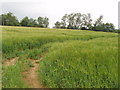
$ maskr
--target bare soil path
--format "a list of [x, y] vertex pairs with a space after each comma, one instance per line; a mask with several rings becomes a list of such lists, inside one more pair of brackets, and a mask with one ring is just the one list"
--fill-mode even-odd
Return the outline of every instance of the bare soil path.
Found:
[[19, 57], [14, 57], [16, 58], [13, 58], [9, 60], [5, 60], [3, 61], [3, 65], [8, 66], [15, 65]]
[[[30, 69], [28, 71], [24, 72], [23, 71], [24, 78], [23, 79], [25, 82], [29, 87], [30, 88], [48, 88], [40, 84], [39, 76], [37, 75], [39, 75], [38, 71], [39, 65], [39, 63], [38, 63], [42, 58], [39, 60], [32, 60], [32, 63], [34, 67], [30, 67]], [[13, 58], [9, 60], [5, 60], [3, 61], [3, 65], [9, 67], [7, 66], [15, 65], [16, 64], [18, 59], [20, 58], [18, 57], [14, 58]]]
[[24, 77], [25, 75], [24, 79], [27, 84], [29, 87], [30, 88], [46, 88], [44, 87], [40, 84], [39, 75], [38, 77], [38, 73], [37, 70], [38, 72], [39, 63], [35, 63], [41, 61], [39, 60], [32, 60], [32, 62], [34, 66], [35, 67], [30, 67], [30, 70], [28, 72], [24, 72]]

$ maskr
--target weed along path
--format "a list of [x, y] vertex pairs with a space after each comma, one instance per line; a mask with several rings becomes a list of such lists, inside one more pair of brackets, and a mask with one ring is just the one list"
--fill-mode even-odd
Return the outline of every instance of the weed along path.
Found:
[[32, 60], [33, 67], [29, 67], [31, 68], [26, 72], [24, 74], [24, 80], [29, 87], [30, 88], [42, 88], [44, 87], [40, 84], [38, 74], [37, 70], [38, 72], [39, 63], [37, 63], [41, 60]]

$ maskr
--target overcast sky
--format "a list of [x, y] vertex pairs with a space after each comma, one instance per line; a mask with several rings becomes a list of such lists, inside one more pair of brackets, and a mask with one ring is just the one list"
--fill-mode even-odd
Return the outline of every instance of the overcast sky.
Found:
[[105, 16], [104, 17], [104, 22], [109, 22], [113, 23], [116, 27], [117, 29], [118, 27], [118, 1], [120, 0], [1, 0], [0, 2], [2, 10], [2, 12], [0, 10], [0, 13], [2, 13], [13, 12], [15, 16], [17, 16], [20, 21], [23, 17], [27, 16], [32, 18], [37, 19], [38, 16], [45, 16], [49, 18], [50, 25], [48, 26], [52, 27], [56, 21], [60, 21], [62, 16], [65, 14], [76, 13], [86, 13], [84, 14], [90, 13], [92, 14], [92, 18], [95, 20], [96, 19], [101, 15]]

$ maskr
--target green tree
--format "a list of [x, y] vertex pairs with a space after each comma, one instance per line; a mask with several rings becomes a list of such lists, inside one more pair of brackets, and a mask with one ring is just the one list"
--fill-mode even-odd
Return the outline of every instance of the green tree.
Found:
[[0, 25], [2, 25], [2, 15], [0, 15]]
[[83, 14], [83, 17], [82, 24], [83, 22], [82, 26], [83, 24], [85, 28], [91, 30], [92, 28], [92, 23], [91, 14], [87, 13], [89, 14]]
[[29, 26], [29, 22], [30, 24], [29, 19], [27, 16], [23, 18], [20, 23], [22, 27], [23, 26]]
[[46, 16], [44, 19], [43, 17], [43, 27], [46, 28], [47, 28], [49, 24], [49, 20]]
[[87, 14], [76, 13], [72, 13], [70, 14], [65, 14], [62, 18], [62, 20], [61, 25], [62, 23], [62, 28], [75, 29], [80, 29], [84, 27], [88, 29], [91, 29], [92, 25], [92, 21], [91, 16], [90, 14], [85, 15]]
[[61, 28], [61, 22], [58, 21], [56, 22], [54, 27], [57, 28]]
[[38, 17], [37, 22], [38, 20], [38, 26], [40, 27], [47, 28], [49, 24], [49, 19], [46, 17]]
[[33, 27], [34, 27], [38, 26], [36, 20], [32, 18], [30, 18], [28, 24], [28, 26]]
[[43, 24], [43, 17], [41, 17], [39, 16], [37, 20], [38, 22], [38, 26], [40, 27], [44, 27]]
[[104, 24], [103, 25], [103, 31], [110, 32], [115, 30], [115, 26], [111, 23], [106, 23]]
[[103, 20], [102, 22], [103, 16], [102, 15], [95, 21], [93, 29], [96, 30], [102, 30], [103, 28]]
[[62, 28], [66, 28], [67, 26], [67, 21], [68, 15], [66, 13], [62, 18], [62, 23], [61, 21]]
[[66, 28], [70, 29], [74, 29], [74, 15], [75, 17], [74, 13], [72, 13], [68, 15], [68, 21], [67, 19], [68, 23], [68, 27]]
[[76, 15], [75, 20], [75, 27], [76, 29], [80, 29], [82, 26], [82, 14], [80, 13], [76, 13], [75, 17]]
[[14, 14], [10, 12], [6, 14], [2, 14], [1, 17], [2, 21], [2, 25], [14, 26], [18, 26], [19, 24], [19, 22], [16, 16], [12, 15]]

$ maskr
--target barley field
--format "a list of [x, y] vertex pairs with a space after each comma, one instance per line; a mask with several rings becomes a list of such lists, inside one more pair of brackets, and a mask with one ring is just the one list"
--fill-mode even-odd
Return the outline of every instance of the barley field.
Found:
[[3, 88], [117, 88], [118, 86], [118, 35], [117, 33], [105, 32], [99, 32], [83, 30], [53, 29], [43, 28], [23, 27], [5, 26], [1, 26], [2, 30], [2, 69], [3, 71], [2, 76], [3, 76], [2, 80]]

